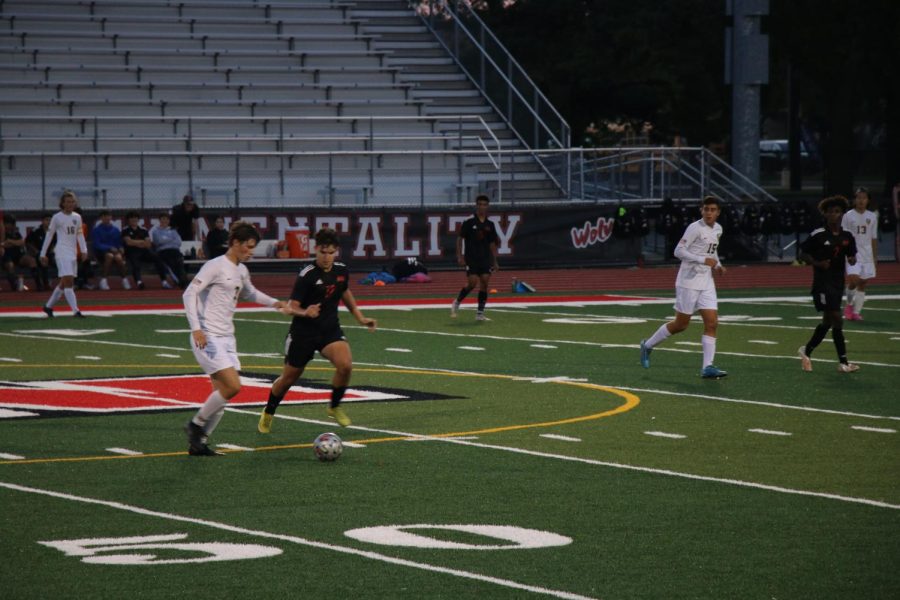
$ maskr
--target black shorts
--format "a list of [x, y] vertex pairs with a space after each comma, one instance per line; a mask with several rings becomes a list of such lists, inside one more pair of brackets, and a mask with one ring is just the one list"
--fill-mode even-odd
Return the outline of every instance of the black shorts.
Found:
[[812, 295], [815, 307], [818, 312], [831, 311], [840, 311], [844, 294], [842, 289], [825, 288], [813, 291]]
[[285, 342], [285, 363], [296, 368], [303, 368], [313, 358], [316, 351], [320, 352], [327, 346], [332, 343], [337, 341], [346, 340], [344, 333], [340, 327], [319, 334], [303, 335], [293, 338], [293, 334], [289, 333]]
[[493, 271], [493, 264], [486, 262], [466, 262], [466, 269], [467, 275], [478, 275], [491, 274]]

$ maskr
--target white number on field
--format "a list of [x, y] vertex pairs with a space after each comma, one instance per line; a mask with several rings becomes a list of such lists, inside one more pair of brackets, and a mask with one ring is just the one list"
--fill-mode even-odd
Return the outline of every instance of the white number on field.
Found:
[[[572, 543], [571, 538], [550, 532], [511, 526], [458, 524], [454, 525], [420, 524], [369, 527], [350, 530], [343, 532], [346, 536], [360, 541], [383, 545], [443, 549], [492, 550], [523, 549], [563, 546]], [[500, 540], [507, 543], [490, 543], [480, 544], [464, 543], [438, 539], [407, 531], [412, 529], [427, 530], [445, 530], [461, 532]]]
[[[188, 537], [187, 533], [165, 535], [112, 538], [91, 538], [37, 542], [43, 545], [58, 549], [68, 556], [79, 556], [84, 563], [127, 565], [196, 563], [259, 558], [273, 556], [283, 553], [279, 548], [254, 544], [239, 544], [214, 542], [196, 543], [174, 543]], [[161, 558], [156, 555], [160, 552], [199, 555], [189, 558]]]

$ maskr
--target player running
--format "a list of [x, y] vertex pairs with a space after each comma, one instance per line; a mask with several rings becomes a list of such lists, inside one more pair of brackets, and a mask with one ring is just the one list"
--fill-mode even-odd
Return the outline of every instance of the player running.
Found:
[[59, 200], [60, 211], [53, 215], [39, 254], [40, 264], [45, 268], [49, 263], [47, 254], [54, 237], [56, 238], [55, 259], [59, 281], [47, 302], [42, 308], [49, 317], [54, 317], [53, 306], [57, 303], [61, 296], [65, 296], [74, 316], [80, 318], [84, 317], [78, 307], [74, 287], [74, 280], [78, 270], [77, 263], [79, 259], [83, 261], [88, 259], [86, 242], [84, 236], [81, 216], [75, 210], [79, 202], [73, 191], [65, 190]]
[[227, 402], [241, 390], [239, 373], [241, 366], [237, 353], [234, 332], [233, 318], [239, 298], [283, 310], [287, 304], [259, 291], [252, 285], [248, 269], [243, 263], [250, 259], [259, 240], [259, 234], [252, 224], [239, 220], [231, 226], [226, 254], [205, 263], [183, 294], [184, 305], [191, 330], [191, 347], [198, 363], [211, 380], [213, 390], [197, 413], [185, 426], [191, 455], [210, 456], [221, 454], [208, 446], [207, 441], [223, 416]]
[[346, 265], [335, 260], [339, 245], [337, 234], [332, 229], [323, 229], [315, 234], [315, 261], [301, 270], [290, 297], [288, 309], [295, 315], [286, 339], [284, 365], [281, 375], [273, 383], [267, 403], [259, 419], [258, 428], [259, 433], [270, 433], [274, 415], [280, 402], [302, 374], [305, 367], [317, 351], [332, 363], [335, 369], [327, 415], [344, 428], [352, 423], [340, 404], [351, 378], [352, 368], [351, 348], [341, 328], [338, 316], [338, 303], [342, 302], [359, 324], [375, 331], [377, 320], [365, 317], [358, 307], [349, 286], [349, 270]]
[[702, 218], [688, 225], [673, 254], [682, 261], [676, 281], [675, 319], [661, 326], [649, 339], [640, 341], [640, 361], [643, 368], [649, 368], [651, 350], [670, 336], [684, 331], [689, 325], [693, 313], [699, 311], [705, 328], [701, 338], [703, 359], [701, 378], [715, 379], [727, 376], [727, 372], [714, 366], [718, 318], [717, 307], [717, 295], [713, 276], [724, 274], [726, 270], [719, 259], [717, 250], [723, 229], [716, 221], [721, 212], [720, 200], [712, 195], [703, 199], [701, 210]]
[[841, 228], [842, 216], [849, 206], [844, 196], [834, 196], [822, 200], [818, 207], [825, 219], [825, 227], [814, 230], [800, 246], [800, 257], [805, 263], [813, 266], [813, 282], [811, 291], [816, 310], [823, 313], [822, 320], [807, 343], [798, 350], [803, 371], [812, 371], [810, 355], [823, 340], [829, 329], [833, 330], [832, 337], [839, 360], [838, 371], [842, 373], [851, 373], [859, 370], [859, 366], [848, 362], [841, 310], [841, 303], [845, 281], [845, 262], [853, 266], [856, 262], [857, 247], [854, 236]]
[[854, 236], [857, 250], [856, 264], [847, 263], [846, 269], [847, 282], [846, 297], [847, 301], [844, 311], [844, 318], [848, 320], [862, 321], [861, 311], [865, 300], [867, 282], [876, 276], [876, 269], [878, 246], [878, 215], [867, 209], [870, 199], [867, 188], [861, 187], [856, 190], [854, 198], [854, 209], [846, 212], [841, 220], [841, 228]]
[[451, 306], [451, 317], [455, 319], [462, 301], [477, 285], [479, 288], [476, 321], [487, 321], [484, 312], [488, 294], [490, 278], [493, 272], [499, 270], [497, 259], [497, 244], [499, 240], [495, 224], [487, 216], [490, 199], [485, 195], [479, 195], [476, 199], [476, 211], [474, 215], [461, 224], [457, 240], [456, 253], [458, 264], [466, 267], [467, 283], [460, 291]]

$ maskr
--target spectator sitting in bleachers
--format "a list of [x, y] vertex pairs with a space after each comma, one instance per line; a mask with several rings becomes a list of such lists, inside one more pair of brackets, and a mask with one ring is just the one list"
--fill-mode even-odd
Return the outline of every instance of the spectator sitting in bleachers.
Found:
[[[26, 252], [33, 257], [36, 263], [36, 289], [39, 291], [50, 289], [49, 276], [49, 267], [42, 265], [38, 258], [52, 218], [52, 214], [48, 213], [41, 214], [41, 224], [30, 231], [25, 239]], [[47, 253], [48, 259], [51, 264], [55, 262], [52, 248], [55, 244], [55, 239], [51, 244], [51, 246]]]
[[111, 266], [115, 264], [122, 278], [122, 285], [124, 289], [132, 289], [126, 272], [121, 231], [111, 221], [113, 216], [109, 210], [100, 211], [100, 220], [93, 229], [91, 236], [95, 257], [101, 269], [101, 277], [99, 281], [100, 290], [109, 290], [108, 277]]
[[142, 279], [141, 262], [150, 262], [154, 264], [163, 286], [171, 289], [172, 285], [167, 281], [167, 272], [165, 264], [153, 250], [149, 232], [140, 225], [140, 215], [135, 211], [131, 211], [126, 214], [126, 225], [122, 231], [122, 236], [125, 258], [131, 270], [132, 276], [138, 289], [145, 290], [145, 285]]
[[225, 227], [225, 222], [223, 216], [216, 216], [214, 220], [214, 228], [210, 230], [207, 234], [205, 242], [205, 252], [206, 258], [210, 260], [226, 253], [227, 249], [229, 232]]
[[159, 217], [159, 224], [150, 230], [150, 236], [154, 251], [165, 264], [179, 287], [183, 290], [187, 285], [187, 277], [184, 266], [184, 258], [181, 251], [182, 239], [178, 232], [170, 227], [170, 217], [168, 213], [162, 213]]
[[2, 244], [5, 251], [2, 257], [2, 264], [12, 290], [24, 291], [28, 289], [24, 282], [24, 276], [20, 271], [17, 275], [17, 267], [29, 268], [37, 283], [37, 276], [35, 270], [36, 260], [25, 251], [25, 242], [16, 224], [16, 219], [9, 213], [3, 215], [3, 225], [5, 236]]

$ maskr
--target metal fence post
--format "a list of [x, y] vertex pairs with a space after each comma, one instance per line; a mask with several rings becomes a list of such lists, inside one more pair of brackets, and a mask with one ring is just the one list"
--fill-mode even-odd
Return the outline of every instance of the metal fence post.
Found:
[[140, 206], [142, 213], [145, 208], [145, 169], [144, 152], [141, 152], [139, 157], [140, 173]]

